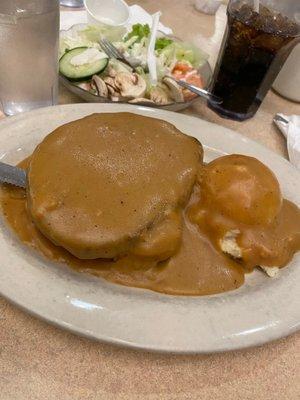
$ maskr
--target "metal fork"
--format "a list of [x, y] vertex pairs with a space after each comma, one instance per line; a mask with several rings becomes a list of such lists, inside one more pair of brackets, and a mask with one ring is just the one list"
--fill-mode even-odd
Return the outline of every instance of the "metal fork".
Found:
[[101, 47], [106, 54], [111, 58], [114, 58], [124, 63], [130, 67], [134, 70], [135, 70], [136, 65], [133, 65], [133, 63], [130, 63], [124, 56], [110, 41], [105, 38], [101, 38], [99, 42]]
[[182, 80], [178, 80], [170, 76], [169, 78], [170, 78], [173, 80], [180, 86], [187, 89], [201, 97], [212, 101], [217, 104], [221, 104], [222, 103], [222, 99], [214, 95], [210, 92], [204, 89], [198, 87], [194, 85], [188, 83]]
[[7, 183], [24, 188], [26, 188], [26, 171], [20, 168], [13, 166], [0, 162], [0, 183]]

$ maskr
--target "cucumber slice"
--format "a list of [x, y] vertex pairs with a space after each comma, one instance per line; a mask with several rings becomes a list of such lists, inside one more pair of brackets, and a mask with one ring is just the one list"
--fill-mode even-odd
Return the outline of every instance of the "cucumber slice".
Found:
[[83, 80], [87, 79], [91, 77], [95, 74], [99, 73], [105, 69], [108, 63], [108, 58], [101, 59], [88, 63], [80, 65], [74, 65], [70, 62], [74, 57], [80, 55], [89, 48], [87, 47], [79, 47], [71, 50], [65, 53], [61, 58], [59, 62], [59, 67], [60, 73], [66, 77], [71, 80]]

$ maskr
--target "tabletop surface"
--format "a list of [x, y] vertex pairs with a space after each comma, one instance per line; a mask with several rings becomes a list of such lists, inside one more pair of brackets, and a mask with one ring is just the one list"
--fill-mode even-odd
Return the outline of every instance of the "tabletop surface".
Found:
[[[125, 349], [84, 339], [47, 324], [23, 312], [0, 297], [0, 399], [11, 400], [54, 400], [101, 399], [110, 400], [129, 399], [174, 400], [178, 399], [213, 400], [300, 400], [300, 332], [288, 337], [261, 347], [221, 354], [185, 356], [156, 354]], [[285, 140], [272, 123], [272, 119], [275, 113], [300, 114], [300, 104], [290, 102], [270, 91], [254, 119], [241, 123], [221, 119], [200, 101], [184, 112], [233, 129], [241, 134], [258, 141], [286, 158], [286, 149]], [[193, 9], [192, 0], [161, 0], [157, 2], [150, 0], [127, 2], [138, 3], [151, 13], [159, 8], [163, 12], [162, 21], [167, 25], [172, 27], [177, 36], [189, 40], [194, 40], [199, 33], [208, 37], [214, 32], [214, 17], [201, 14]], [[60, 104], [82, 102], [61, 87], [60, 92]]]

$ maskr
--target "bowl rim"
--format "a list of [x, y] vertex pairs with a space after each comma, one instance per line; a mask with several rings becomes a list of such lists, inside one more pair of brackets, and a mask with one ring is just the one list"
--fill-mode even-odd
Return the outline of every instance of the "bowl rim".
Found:
[[[89, 15], [96, 21], [103, 25], [106, 25], [110, 27], [116, 27], [125, 26], [128, 22], [130, 18], [130, 8], [127, 3], [123, 0], [114, 0], [114, 4], [117, 1], [123, 6], [127, 13], [127, 18], [122, 22], [114, 24], [116, 23], [103, 22], [100, 18], [99, 20], [95, 15], [90, 9], [87, 5], [87, 2], [90, 0], [84, 0], [84, 6], [87, 14]], [[72, 28], [71, 26], [70, 30]]]

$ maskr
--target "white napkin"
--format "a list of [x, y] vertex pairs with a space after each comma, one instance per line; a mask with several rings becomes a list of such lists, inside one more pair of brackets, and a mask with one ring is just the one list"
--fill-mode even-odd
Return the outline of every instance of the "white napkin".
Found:
[[210, 14], [212, 15], [216, 13], [218, 9], [222, 2], [222, 0], [195, 0], [195, 4], [194, 2], [195, 7], [197, 10], [206, 14]]
[[[72, 25], [83, 23], [87, 23], [87, 19], [86, 10], [80, 11], [60, 11], [60, 29], [65, 30], [69, 29]], [[141, 7], [137, 5], [133, 5], [129, 7], [130, 9], [130, 16], [129, 21], [127, 27], [130, 31], [132, 25], [138, 23], [144, 24], [148, 23], [150, 27], [152, 23], [152, 16]], [[171, 35], [173, 32], [171, 28], [167, 27], [160, 23], [159, 24], [157, 29], [167, 35]]]
[[296, 115], [287, 116], [282, 114], [276, 114], [288, 121], [287, 123], [280, 119], [275, 117], [274, 121], [281, 131], [287, 140], [287, 146], [290, 162], [298, 168], [300, 169], [300, 116]]
[[72, 26], [76, 24], [85, 23], [87, 23], [87, 15], [85, 10], [81, 11], [61, 11], [60, 14], [60, 30], [68, 30]]
[[221, 45], [223, 36], [226, 28], [227, 21], [227, 17], [226, 10], [227, 8], [223, 3], [218, 9], [216, 13], [215, 20], [215, 27], [214, 34], [208, 38], [202, 35], [198, 34], [194, 40], [194, 44], [205, 52], [209, 54], [209, 62], [213, 70], [217, 60]]

